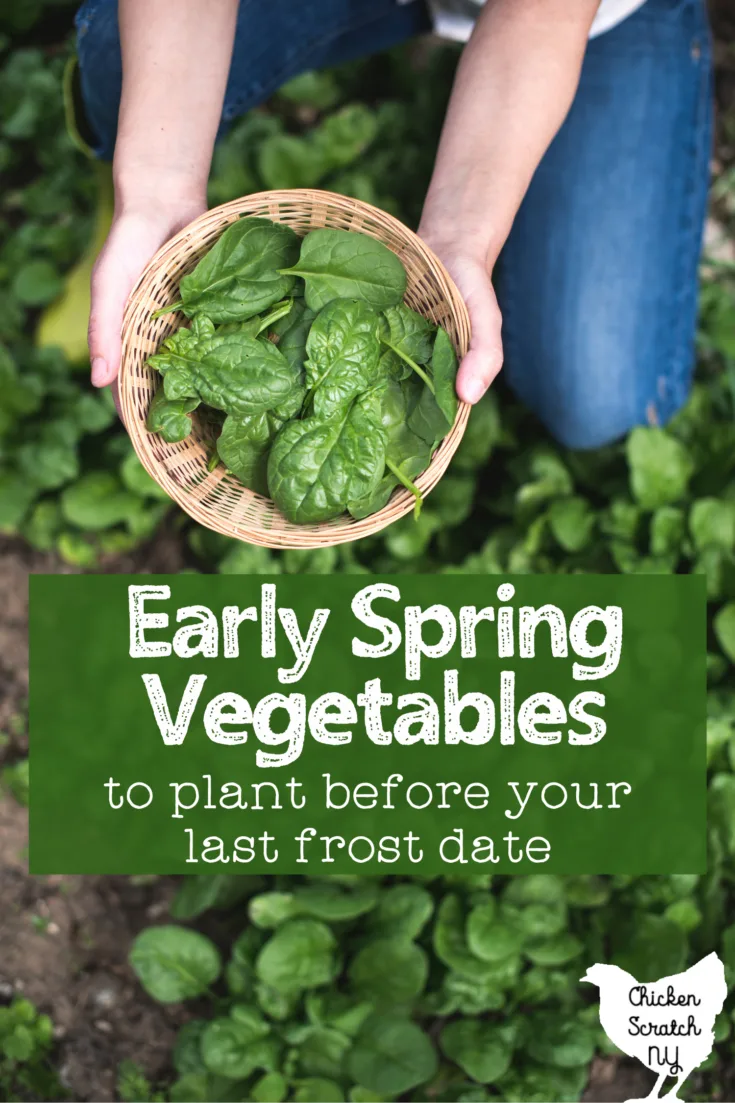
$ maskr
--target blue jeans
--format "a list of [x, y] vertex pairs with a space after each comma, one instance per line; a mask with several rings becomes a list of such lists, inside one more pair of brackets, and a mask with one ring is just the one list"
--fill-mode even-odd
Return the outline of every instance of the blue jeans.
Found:
[[[664, 424], [685, 401], [692, 377], [697, 305], [697, 272], [708, 191], [712, 120], [712, 58], [705, 0], [650, 0], [622, 24], [590, 42], [573, 108], [537, 169], [498, 265], [498, 293], [504, 320], [505, 375], [513, 388], [560, 442], [575, 448], [593, 448], [617, 439], [636, 424]], [[303, 71], [337, 64], [389, 47], [430, 28], [424, 0], [404, 4], [384, 0], [241, 0], [234, 51], [224, 104], [220, 133], [239, 115], [263, 101], [285, 81]], [[98, 139], [97, 155], [109, 159], [114, 146], [121, 71], [115, 0], [86, 0], [77, 16], [80, 73], [88, 120]]]

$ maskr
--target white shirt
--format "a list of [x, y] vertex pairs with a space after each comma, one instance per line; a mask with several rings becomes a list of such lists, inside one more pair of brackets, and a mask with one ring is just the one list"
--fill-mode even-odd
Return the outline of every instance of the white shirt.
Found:
[[[440, 37], [459, 42], [466, 42], [469, 37], [484, 0], [429, 0], [435, 31]], [[601, 0], [600, 6], [591, 28], [590, 38], [607, 31], [621, 22], [644, 4], [645, 0]], [[398, 0], [404, 3], [408, 0]]]

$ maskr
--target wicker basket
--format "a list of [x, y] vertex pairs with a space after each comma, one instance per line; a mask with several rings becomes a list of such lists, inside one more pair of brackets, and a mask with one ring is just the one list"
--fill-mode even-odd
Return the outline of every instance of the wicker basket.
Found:
[[[424, 243], [395, 218], [365, 203], [314, 189], [259, 193], [214, 208], [191, 223], [159, 250], [147, 267], [129, 299], [124, 316], [119, 391], [123, 419], [139, 459], [150, 475], [187, 513], [204, 526], [231, 537], [270, 548], [317, 548], [348, 542], [374, 534], [412, 511], [415, 500], [409, 491], [399, 487], [384, 508], [359, 522], [346, 515], [314, 525], [297, 525], [288, 521], [270, 500], [247, 489], [221, 466], [213, 472], [206, 470], [211, 447], [204, 422], [198, 423], [195, 414], [193, 431], [186, 440], [171, 445], [146, 429], [146, 416], [159, 379], [156, 372], [145, 365], [148, 357], [158, 350], [164, 338], [182, 323], [181, 314], [170, 314], [153, 321], [152, 312], [178, 299], [178, 285], [228, 225], [244, 215], [265, 217], [291, 226], [300, 235], [324, 226], [359, 231], [381, 240], [400, 257], [409, 276], [405, 303], [446, 329], [460, 358], [468, 351], [471, 330], [465, 304], [444, 267]], [[455, 424], [416, 483], [425, 495], [438, 483], [462, 437], [470, 408], [461, 402]]]

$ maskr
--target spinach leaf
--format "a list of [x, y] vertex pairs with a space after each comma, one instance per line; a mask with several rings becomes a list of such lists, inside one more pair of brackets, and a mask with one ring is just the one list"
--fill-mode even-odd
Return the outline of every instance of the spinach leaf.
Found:
[[383, 388], [381, 405], [383, 426], [386, 437], [386, 464], [396, 479], [417, 497], [417, 517], [421, 503], [421, 495], [411, 480], [423, 472], [429, 464], [432, 450], [428, 443], [413, 431], [409, 423], [412, 410], [416, 408], [424, 394], [429, 393], [427, 387], [421, 387], [414, 376], [400, 384], [390, 383]]
[[392, 378], [400, 381], [411, 377], [412, 373], [412, 368], [395, 352], [392, 349], [386, 348], [381, 355], [379, 363], [379, 376], [382, 378]]
[[361, 519], [381, 509], [388, 501], [393, 489], [400, 483], [416, 497], [416, 517], [420, 512], [423, 497], [412, 480], [427, 468], [431, 455], [431, 447], [409, 428], [407, 422], [409, 409], [416, 403], [416, 393], [419, 388], [412, 379], [400, 383], [390, 379], [376, 389], [381, 411], [381, 423], [385, 438], [386, 472], [377, 487], [370, 494], [347, 504], [349, 511], [355, 519]]
[[360, 520], [370, 516], [386, 506], [394, 490], [398, 484], [398, 480], [390, 470], [380, 481], [374, 490], [360, 498], [349, 502], [347, 506], [348, 511], [355, 520]]
[[396, 480], [415, 496], [414, 518], [418, 519], [423, 501], [422, 493], [412, 480], [428, 467], [431, 456], [431, 448], [407, 427], [403, 427], [391, 440], [386, 450], [386, 466]]
[[437, 1071], [437, 1057], [431, 1041], [421, 1028], [399, 1013], [372, 1016], [364, 1026], [347, 1058], [347, 1071], [357, 1084], [381, 1097], [395, 1098], [430, 1080]]
[[190, 317], [205, 314], [215, 322], [245, 321], [282, 299], [292, 290], [294, 277], [277, 270], [287, 269], [297, 260], [300, 238], [288, 227], [266, 219], [249, 217], [241, 219], [227, 228], [212, 248], [201, 259], [192, 273], [182, 278], [180, 285], [181, 300], [153, 316], [181, 309]]
[[215, 408], [237, 415], [255, 415], [272, 409], [289, 400], [301, 385], [299, 376], [272, 343], [264, 339], [241, 336], [225, 338], [208, 352], [200, 363], [191, 367], [191, 373], [196, 392], [202, 401]]
[[286, 424], [276, 437], [268, 463], [268, 481], [271, 497], [287, 518], [295, 523], [312, 523], [333, 518], [343, 511], [349, 502], [370, 495], [381, 479], [385, 465], [385, 451], [378, 404], [373, 395], [367, 395], [351, 403], [330, 419], [313, 416]]
[[319, 310], [336, 298], [361, 299], [378, 310], [397, 305], [405, 294], [407, 281], [406, 272], [399, 258], [383, 244], [370, 236], [350, 231], [331, 229], [318, 229], [304, 237], [298, 262], [291, 267], [284, 266], [280, 270], [284, 275], [294, 274], [302, 277], [306, 285], [306, 303], [311, 309]]
[[380, 339], [391, 358], [384, 367], [398, 378], [405, 378], [415, 373], [433, 393], [434, 385], [431, 376], [421, 365], [427, 363], [431, 357], [432, 351], [431, 339], [433, 327], [426, 319], [403, 304], [385, 310], [381, 318], [379, 332]]
[[159, 386], [151, 402], [146, 422], [146, 427], [150, 432], [157, 433], [168, 443], [174, 443], [185, 439], [191, 433], [192, 421], [188, 415], [200, 404], [197, 397], [174, 400], [170, 400], [166, 398], [163, 386]]
[[310, 390], [310, 399], [314, 414], [319, 417], [329, 417], [337, 413], [354, 398], [377, 380], [380, 347], [377, 336], [378, 316], [365, 302], [339, 299], [332, 302], [320, 312], [311, 327], [307, 340], [306, 382]]
[[448, 434], [456, 417], [458, 403], [455, 389], [457, 366], [457, 358], [450, 340], [443, 328], [438, 329], [434, 345], [431, 362], [431, 378], [424, 389], [417, 404], [409, 415], [409, 426], [413, 432], [427, 443], [434, 446]]
[[315, 312], [308, 308], [303, 300], [295, 299], [292, 303], [292, 309], [288, 316], [282, 319], [271, 329], [277, 339], [276, 343], [279, 350], [291, 365], [303, 371], [306, 359], [306, 347], [308, 335], [312, 324], [316, 316]]
[[164, 925], [146, 928], [135, 938], [130, 954], [130, 964], [144, 988], [155, 999], [164, 1003], [177, 1003], [185, 999], [196, 998], [206, 991], [219, 976], [222, 966], [221, 957], [215, 945], [207, 938], [196, 931], [172, 925]]
[[149, 358], [148, 364], [164, 376], [164, 385], [166, 398], [174, 400], [197, 397], [193, 374], [206, 351], [222, 341], [225, 337], [216, 334], [214, 323], [204, 315], [194, 320], [191, 327], [183, 326], [165, 338], [160, 351]]
[[279, 928], [259, 953], [255, 963], [256, 974], [261, 981], [278, 992], [295, 993], [329, 984], [338, 970], [337, 947], [336, 939], [328, 926], [322, 922], [308, 918], [297, 918], [288, 921]]
[[474, 1019], [460, 1019], [447, 1024], [442, 1031], [440, 1041], [444, 1053], [464, 1070], [472, 1079], [481, 1083], [494, 1083], [507, 1072], [511, 1064], [513, 1054], [512, 1049], [502, 1030], [492, 1023]]
[[451, 428], [457, 415], [458, 402], [456, 392], [457, 358], [453, 345], [446, 331], [440, 327], [437, 332], [432, 355], [431, 364], [432, 376], [436, 401]]
[[255, 337], [266, 331], [271, 329], [281, 321], [287, 319], [292, 309], [294, 300], [289, 298], [277, 303], [270, 311], [256, 316], [245, 322], [229, 322], [223, 323], [216, 327], [216, 335], [221, 336], [229, 336], [239, 334]]
[[411, 1005], [423, 991], [427, 982], [429, 967], [428, 959], [424, 950], [405, 937], [382, 937], [369, 942], [358, 951], [351, 963], [349, 970], [349, 980], [354, 991], [366, 1001], [391, 1009], [401, 1005]]
[[264, 495], [268, 495], [267, 474], [268, 453], [275, 436], [285, 422], [269, 411], [258, 414], [247, 416], [228, 415], [217, 443], [217, 454], [228, 469], [251, 490]]
[[419, 400], [409, 415], [408, 425], [413, 433], [433, 448], [449, 431], [451, 426], [439, 405], [436, 398], [428, 387], [423, 387]]
[[382, 315], [380, 333], [381, 341], [403, 358], [404, 356], [421, 365], [429, 362], [432, 354], [432, 338], [435, 327], [425, 318], [401, 302], [396, 306], [387, 308]]

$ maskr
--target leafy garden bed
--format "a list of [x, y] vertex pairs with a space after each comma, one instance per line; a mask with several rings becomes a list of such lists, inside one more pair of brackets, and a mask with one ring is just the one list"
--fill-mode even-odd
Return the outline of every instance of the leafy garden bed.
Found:
[[[3, 12], [0, 38], [0, 254], [0, 532], [31, 547], [47, 569], [190, 569], [230, 573], [375, 572], [701, 572], [706, 578], [711, 610], [709, 648], [710, 867], [704, 877], [463, 879], [430, 881], [191, 878], [183, 882], [169, 912], [164, 905], [116, 928], [116, 974], [137, 1003], [125, 1003], [125, 1021], [143, 1020], [168, 1043], [181, 1028], [170, 1058], [142, 1053], [143, 1071], [126, 1063], [114, 1083], [92, 1078], [68, 1091], [128, 1099], [321, 1099], [572, 1100], [581, 1098], [594, 1054], [610, 1051], [598, 1026], [593, 994], [577, 981], [591, 961], [613, 959], [642, 979], [679, 971], [713, 948], [722, 953], [735, 983], [735, 697], [735, 268], [726, 248], [703, 267], [699, 373], [691, 400], [668, 428], [638, 428], [621, 445], [586, 455], [562, 451], [499, 386], [476, 409], [449, 473], [427, 499], [419, 521], [408, 518], [358, 545], [283, 554], [232, 542], [192, 524], [170, 506], [137, 462], [106, 395], [93, 392], [77, 353], [87, 317], [72, 322], [65, 341], [72, 355], [38, 344], [38, 323], [93, 234], [107, 215], [103, 177], [64, 136], [60, 91], [71, 8], [38, 2]], [[457, 54], [448, 49], [403, 51], [334, 73], [299, 77], [266, 107], [237, 122], [216, 153], [209, 189], [212, 204], [260, 189], [319, 185], [377, 204], [415, 226]], [[63, 1074], [64, 1039], [49, 1038], [47, 1022], [18, 1004], [0, 1019], [0, 1082], [7, 1097], [54, 1097], [45, 1081], [23, 1081], [30, 1059]], [[734, 116], [723, 100], [713, 208], [726, 244], [735, 225]], [[701, 1099], [733, 1098], [732, 1007], [718, 1021], [718, 1047], [696, 1082]], [[7, 741], [5, 786], [24, 796], [23, 731]], [[732, 95], [735, 64], [730, 44], [719, 42], [720, 88]], [[32, 992], [42, 1011], [56, 1012], [58, 1001], [40, 975]], [[136, 1045], [91, 1048], [102, 1069]], [[121, 963], [133, 934], [147, 927], [133, 944], [132, 973]], [[61, 888], [38, 884], [37, 893], [61, 900]], [[8, 648], [0, 672], [12, 683]], [[100, 1014], [80, 1001], [84, 1021]]]

